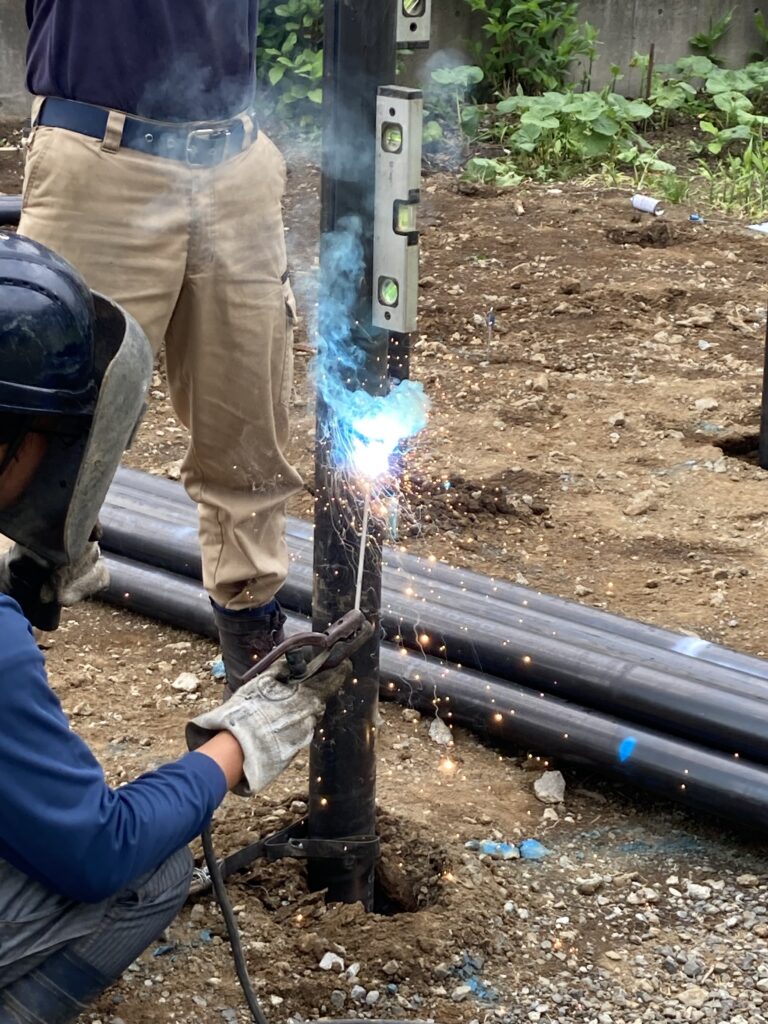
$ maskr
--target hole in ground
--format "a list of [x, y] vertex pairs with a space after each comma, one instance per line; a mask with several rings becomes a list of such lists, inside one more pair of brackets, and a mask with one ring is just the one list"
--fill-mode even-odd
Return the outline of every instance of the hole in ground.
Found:
[[711, 444], [722, 450], [724, 455], [736, 458], [748, 463], [758, 465], [759, 437], [758, 432], [748, 432], [744, 431], [710, 439]]
[[411, 822], [380, 811], [378, 818], [378, 828], [381, 841], [381, 855], [376, 867], [374, 898], [374, 911], [387, 917], [403, 913], [415, 913], [433, 905], [439, 900], [442, 880], [449, 865], [446, 851], [434, 839]]

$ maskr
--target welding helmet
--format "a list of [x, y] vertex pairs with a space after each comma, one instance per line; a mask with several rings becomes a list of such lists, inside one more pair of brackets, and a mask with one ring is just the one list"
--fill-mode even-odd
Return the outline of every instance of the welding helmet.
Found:
[[148, 342], [135, 321], [116, 304], [90, 290], [74, 267], [45, 247], [25, 237], [0, 233], [0, 442], [12, 450], [30, 430], [47, 436], [45, 456], [29, 486], [15, 503], [0, 512], [0, 533], [18, 543], [55, 569], [75, 561], [84, 553], [116, 468], [141, 419], [152, 371], [152, 356]]

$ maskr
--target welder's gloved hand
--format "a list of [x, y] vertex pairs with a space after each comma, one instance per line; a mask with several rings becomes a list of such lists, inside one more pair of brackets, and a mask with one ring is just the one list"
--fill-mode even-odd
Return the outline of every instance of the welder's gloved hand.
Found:
[[69, 607], [107, 587], [109, 583], [108, 569], [101, 558], [100, 548], [97, 542], [91, 540], [79, 559], [75, 562], [57, 569], [50, 566], [32, 552], [17, 543], [8, 551], [0, 555], [0, 592], [12, 594], [17, 577], [25, 574], [25, 567], [29, 566], [28, 577], [34, 575], [39, 586], [40, 601], [44, 604], [56, 604]]
[[248, 796], [265, 788], [285, 770], [297, 753], [311, 742], [316, 725], [324, 710], [326, 701], [352, 678], [352, 664], [347, 660], [337, 667], [321, 671], [304, 682], [291, 681], [287, 663], [283, 657], [271, 668], [240, 688], [226, 703], [197, 717], [186, 726], [186, 738], [189, 749], [195, 750], [219, 732], [227, 730], [236, 738], [244, 753], [244, 780], [234, 791], [240, 795]]
[[42, 596], [57, 600], [64, 607], [69, 607], [105, 589], [109, 584], [110, 579], [108, 570], [102, 557], [99, 543], [90, 541], [81, 557], [77, 561], [57, 570], [52, 574], [49, 593]]

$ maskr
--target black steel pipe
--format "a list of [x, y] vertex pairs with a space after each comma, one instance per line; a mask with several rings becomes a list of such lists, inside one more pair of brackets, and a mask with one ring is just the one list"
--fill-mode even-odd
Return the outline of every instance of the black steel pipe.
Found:
[[[471, 599], [437, 605], [419, 597], [384, 588], [381, 625], [388, 640], [399, 638], [405, 645], [482, 672], [625, 718], [634, 722], [763, 763], [768, 761], [768, 719], [765, 687], [758, 680], [706, 664], [699, 666], [704, 682], [690, 672], [697, 667], [694, 659], [606, 637], [602, 645], [591, 636], [579, 638], [577, 629], [551, 629], [531, 612], [521, 626], [516, 615], [504, 623], [476, 614]], [[148, 514], [122, 509], [109, 500], [102, 513], [105, 547], [186, 575], [200, 563], [194, 524], [179, 525], [177, 509]], [[313, 575], [306, 559], [295, 559], [288, 584], [281, 596], [287, 608], [308, 613]]]
[[[709, 663], [753, 676], [768, 683], [768, 662], [758, 658], [691, 636], [684, 635], [536, 591], [530, 588], [495, 579], [464, 569], [401, 552], [392, 547], [386, 547], [384, 553], [384, 582], [394, 588], [399, 580], [404, 584], [435, 589], [446, 587], [460, 600], [473, 599], [480, 615], [493, 614], [492, 609], [500, 607], [508, 614], [510, 608], [523, 612], [540, 612], [556, 622], [560, 620], [594, 630], [607, 641], [628, 640], [691, 657], [696, 665]], [[165, 478], [122, 468], [117, 475], [115, 485], [138, 496], [146, 494], [167, 503], [195, 509], [181, 485]], [[288, 542], [295, 548], [300, 540], [311, 544], [312, 525], [294, 518], [288, 518]], [[444, 599], [450, 599], [446, 591]]]
[[768, 469], [768, 321], [766, 327], [766, 335], [764, 347], [764, 361], [760, 424], [758, 450], [758, 459], [759, 465], [763, 470]]
[[0, 226], [18, 225], [21, 216], [22, 202], [22, 197], [19, 195], [0, 195]]
[[[328, 395], [347, 388], [377, 395], [387, 391], [388, 334], [373, 325], [373, 266], [377, 102], [378, 87], [394, 82], [396, 70], [396, 0], [325, 0], [323, 58], [323, 137], [321, 193], [320, 294], [318, 309], [318, 354], [315, 463], [315, 518], [312, 614], [314, 629], [324, 629], [355, 606], [357, 559], [350, 559], [350, 551], [359, 549], [359, 517], [361, 497], [338, 464], [332, 441], [338, 436], [337, 409], [327, 404]], [[372, 837], [376, 829], [375, 784], [376, 774], [375, 721], [379, 682], [379, 630], [352, 659], [356, 682], [331, 699], [310, 749], [308, 838], [340, 842], [349, 837]], [[339, 859], [309, 859], [308, 876], [311, 890], [327, 889], [329, 902], [361, 902], [370, 912], [374, 899], [374, 857], [351, 868]], [[381, 590], [381, 543], [372, 543], [365, 548], [361, 609], [370, 623], [378, 621]], [[346, 265], [339, 258], [339, 238], [354, 236], [360, 248], [360, 265]]]
[[[548, 616], [527, 608], [519, 611], [499, 601], [486, 602], [479, 606], [461, 589], [445, 584], [423, 584], [428, 593], [420, 593], [410, 584], [406, 589], [414, 592], [408, 605], [428, 603], [435, 608], [466, 608], [468, 630], [472, 636], [490, 622], [506, 630], [511, 625], [522, 628], [533, 637], [554, 637], [572, 646], [618, 652], [622, 658], [732, 693], [768, 702], [768, 682], [736, 670], [725, 672], [717, 665], [627, 639], [617, 645], [615, 638], [595, 628]], [[158, 499], [150, 510], [143, 500], [116, 484], [111, 491], [103, 514], [104, 546], [115, 553], [197, 579], [202, 575], [195, 520], [189, 508]], [[406, 631], [405, 644], [433, 654], [441, 653], [454, 662], [467, 658], [464, 648], [441, 651], [444, 639], [432, 634], [428, 642], [419, 639], [417, 628], [426, 631], [421, 610], [409, 633], [402, 612], [404, 582], [391, 574], [384, 574], [383, 604], [396, 621], [385, 620], [390, 638]], [[280, 598], [286, 607], [302, 614], [309, 614], [312, 582], [309, 572], [311, 553], [309, 541], [291, 539], [292, 568]], [[752, 658], [761, 668], [765, 663]]]
[[[437, 709], [444, 719], [525, 751], [577, 764], [594, 766], [696, 811], [720, 816], [759, 829], [768, 828], [768, 769], [678, 740], [554, 697], [540, 697], [525, 688], [410, 653], [404, 654], [385, 644], [381, 653], [381, 696], [432, 715]], [[104, 596], [110, 603], [207, 636], [216, 633], [209, 603], [200, 586], [189, 579], [107, 556], [112, 581]], [[288, 626], [290, 632], [308, 628], [309, 622], [290, 615]]]

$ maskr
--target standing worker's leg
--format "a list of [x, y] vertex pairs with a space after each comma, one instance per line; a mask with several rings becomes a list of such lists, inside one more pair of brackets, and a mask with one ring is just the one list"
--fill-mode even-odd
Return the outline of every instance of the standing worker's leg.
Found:
[[[76, 266], [92, 289], [108, 295], [129, 311], [140, 323], [155, 351], [159, 349], [179, 293], [186, 265], [189, 169], [183, 164], [125, 149], [115, 149], [115, 139], [101, 141], [58, 128], [36, 127], [31, 134], [26, 163], [22, 215], [19, 232], [53, 249]], [[115, 115], [114, 130], [122, 131], [121, 115]]]
[[282, 628], [282, 617], [274, 599], [287, 574], [288, 559], [285, 538], [285, 502], [302, 487], [299, 475], [286, 459], [293, 364], [292, 342], [294, 307], [287, 271], [281, 205], [285, 176], [283, 158], [262, 133], [248, 151], [216, 168], [198, 171], [188, 273], [167, 337], [167, 364], [172, 397], [178, 414], [191, 431], [191, 444], [181, 472], [188, 491], [199, 505], [204, 582], [213, 600], [230, 688], [253, 661], [270, 649]]
[[[25, 904], [31, 919], [26, 931], [37, 933], [33, 952], [19, 961], [0, 967], [0, 1024], [67, 1024], [77, 1018], [156, 939], [176, 916], [188, 893], [193, 861], [188, 849], [184, 847], [156, 869], [103, 905], [68, 904], [51, 894], [46, 904], [46, 890], [29, 880]], [[5, 923], [22, 944], [25, 931], [24, 905], [21, 901], [17, 919]], [[46, 925], [44, 939], [40, 937], [42, 922]], [[0, 940], [0, 957], [5, 953]]]

